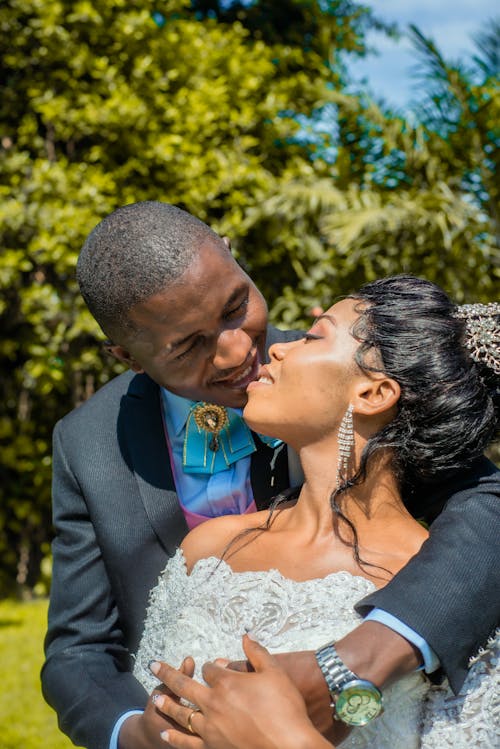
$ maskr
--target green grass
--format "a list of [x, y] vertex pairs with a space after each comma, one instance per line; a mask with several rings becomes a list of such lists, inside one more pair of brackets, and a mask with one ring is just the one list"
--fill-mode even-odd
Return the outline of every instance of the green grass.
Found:
[[55, 714], [42, 698], [40, 683], [40, 669], [43, 662], [43, 639], [46, 627], [47, 601], [37, 601], [21, 603], [11, 601], [0, 601], [0, 666], [1, 680], [0, 701], [0, 749], [69, 749], [74, 746], [71, 741], [58, 730]]

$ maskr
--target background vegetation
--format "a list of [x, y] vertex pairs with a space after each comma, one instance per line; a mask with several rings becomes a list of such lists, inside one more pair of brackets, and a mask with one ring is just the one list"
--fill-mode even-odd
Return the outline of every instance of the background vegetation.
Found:
[[428, 100], [411, 119], [348, 89], [350, 58], [365, 54], [366, 30], [379, 23], [367, 6], [347, 0], [262, 0], [249, 4], [172, 0], [4, 0], [0, 7], [0, 231], [0, 316], [3, 334], [0, 351], [4, 388], [0, 406], [0, 594], [46, 592], [50, 576], [50, 437], [55, 422], [119, 370], [99, 350], [100, 333], [81, 303], [74, 279], [75, 262], [84, 237], [102, 217], [121, 204], [151, 198], [179, 204], [232, 238], [239, 258], [267, 296], [273, 320], [288, 326], [305, 322], [309, 309], [380, 275], [409, 270], [441, 283], [458, 301], [491, 300], [499, 279], [499, 186], [494, 176], [498, 160], [500, 97], [498, 82], [500, 22], [493, 21], [477, 35], [477, 56], [459, 65], [451, 64], [415, 29], [412, 33]]

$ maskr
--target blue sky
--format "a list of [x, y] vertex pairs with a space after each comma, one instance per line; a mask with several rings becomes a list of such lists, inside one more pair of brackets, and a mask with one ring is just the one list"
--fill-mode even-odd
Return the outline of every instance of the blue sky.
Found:
[[[493, 0], [367, 0], [367, 4], [384, 20], [398, 23], [400, 27], [407, 27], [409, 23], [414, 23], [427, 36], [433, 39], [446, 59], [458, 59], [473, 49], [471, 35], [478, 31], [485, 21], [499, 15], [498, 6]], [[413, 99], [418, 98], [418, 84], [412, 77], [410, 72], [415, 63], [415, 54], [409, 42], [403, 38], [398, 42], [391, 41], [379, 34], [372, 34], [368, 37], [370, 46], [378, 48], [379, 56], [371, 55], [365, 60], [349, 63], [349, 70], [360, 79], [366, 79], [368, 85], [375, 94], [383, 97], [389, 104], [404, 108]]]

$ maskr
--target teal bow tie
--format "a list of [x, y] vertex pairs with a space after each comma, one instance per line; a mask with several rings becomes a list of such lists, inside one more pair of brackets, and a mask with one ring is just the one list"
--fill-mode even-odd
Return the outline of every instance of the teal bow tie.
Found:
[[[250, 430], [240, 415], [223, 407], [202, 402], [192, 405], [187, 418], [183, 451], [183, 469], [185, 473], [196, 474], [213, 474], [226, 469], [238, 460], [251, 454], [257, 449]], [[279, 445], [282, 441], [262, 436], [262, 440], [273, 447]]]

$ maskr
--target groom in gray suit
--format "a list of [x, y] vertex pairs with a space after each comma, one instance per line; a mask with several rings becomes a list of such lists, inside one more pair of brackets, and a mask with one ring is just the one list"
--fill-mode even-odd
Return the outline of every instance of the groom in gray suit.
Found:
[[[88, 307], [110, 339], [107, 349], [131, 370], [112, 381], [55, 426], [53, 511], [55, 529], [53, 578], [42, 682], [45, 697], [58, 713], [60, 726], [76, 743], [93, 749], [149, 749], [165, 746], [159, 735], [167, 725], [130, 672], [131, 655], [138, 646], [149, 591], [189, 527], [217, 514], [250, 512], [293, 483], [285, 449], [249, 432], [238, 414], [246, 399], [246, 387], [255, 377], [271, 342], [299, 337], [268, 326], [266, 304], [254, 284], [233, 259], [225, 242], [204, 224], [177, 207], [147, 201], [118, 209], [97, 226], [85, 243], [78, 264], [78, 281]], [[463, 681], [468, 658], [499, 621], [494, 571], [498, 569], [499, 477], [493, 465], [484, 460], [429, 497], [429, 515], [436, 518], [424, 548], [391, 583], [362, 603], [363, 612], [376, 608], [375, 614], [336, 646], [349, 668], [379, 685], [424, 663], [427, 670], [443, 669], [456, 689]], [[282, 660], [308, 701], [309, 710], [320, 726], [331, 714], [326, 684], [312, 653], [284, 655]]]

